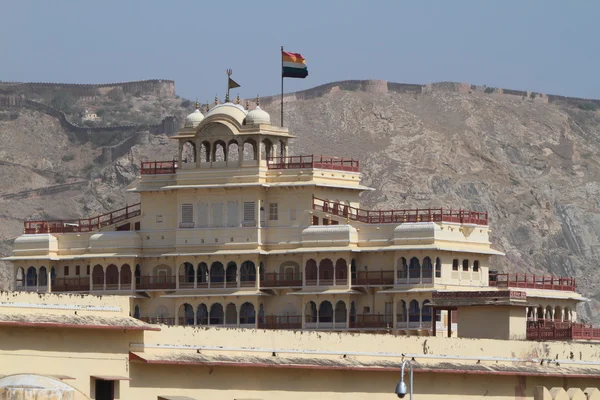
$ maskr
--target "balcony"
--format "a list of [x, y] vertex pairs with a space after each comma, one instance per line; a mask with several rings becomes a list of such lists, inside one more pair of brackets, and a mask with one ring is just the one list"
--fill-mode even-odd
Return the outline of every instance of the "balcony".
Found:
[[563, 341], [568, 340], [600, 340], [600, 328], [585, 325], [580, 323], [541, 320], [539, 321], [528, 321], [526, 334], [527, 340], [559, 340]]
[[267, 159], [267, 165], [268, 169], [276, 170], [287, 169], [321, 169], [352, 172], [359, 172], [360, 170], [358, 160], [335, 157], [330, 157], [310, 155], [301, 155], [299, 156], [275, 157]]
[[302, 273], [265, 273], [261, 276], [261, 280], [260, 284], [261, 288], [286, 287], [303, 287]]
[[302, 329], [302, 316], [276, 315], [269, 315], [265, 316], [264, 320], [258, 322], [258, 328], [263, 329]]
[[160, 324], [172, 326], [175, 325], [175, 318], [163, 317], [140, 317], [139, 319], [144, 322], [152, 324]]
[[392, 270], [380, 271], [367, 271], [357, 272], [355, 276], [352, 277], [352, 286], [389, 286], [394, 285], [394, 271]]
[[325, 199], [321, 199], [313, 196], [313, 210], [321, 211], [360, 222], [372, 224], [390, 223], [421, 222], [450, 222], [464, 224], [488, 225], [488, 213], [458, 209], [450, 209], [444, 208], [384, 210], [366, 210], [335, 202]]
[[[51, 233], [62, 233], [85, 232], [90, 232], [98, 230], [104, 227], [120, 223], [137, 216], [141, 215], [141, 204], [137, 203], [129, 206], [97, 216], [85, 219], [63, 220], [46, 220], [24, 221], [24, 234]], [[134, 228], [138, 230], [139, 226]]]
[[374, 329], [393, 328], [393, 315], [389, 314], [358, 314], [354, 316], [351, 316], [351, 320], [348, 326], [353, 329]]
[[176, 280], [175, 276], [141, 276], [136, 278], [136, 290], [176, 290]]
[[141, 175], [155, 175], [170, 174], [174, 174], [178, 168], [178, 163], [175, 160], [171, 161], [160, 161], [142, 162], [140, 171]]
[[574, 278], [570, 278], [538, 275], [514, 273], [503, 273], [489, 272], [489, 286], [504, 288], [518, 288], [541, 289], [552, 290], [571, 291], [576, 292], [576, 283]]
[[74, 278], [56, 278], [52, 280], [51, 284], [51, 288], [53, 292], [62, 292], [85, 291], [90, 291], [90, 277], [76, 277]]

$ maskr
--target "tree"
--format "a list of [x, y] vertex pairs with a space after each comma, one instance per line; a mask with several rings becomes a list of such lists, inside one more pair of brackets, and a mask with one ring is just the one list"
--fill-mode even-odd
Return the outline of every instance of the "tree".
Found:
[[63, 91], [59, 91], [53, 98], [50, 103], [51, 106], [66, 113], [71, 113], [73, 107], [75, 103], [75, 100], [71, 93]]
[[108, 98], [113, 101], [118, 102], [123, 101], [124, 97], [124, 93], [122, 88], [120, 87], [116, 87], [109, 92], [108, 93]]

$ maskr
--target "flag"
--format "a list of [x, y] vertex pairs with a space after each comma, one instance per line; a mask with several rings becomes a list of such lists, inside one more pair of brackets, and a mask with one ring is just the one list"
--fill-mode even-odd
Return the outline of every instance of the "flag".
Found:
[[228, 89], [240, 87], [240, 85], [234, 81], [234, 80], [229, 77], [228, 82]]
[[282, 50], [282, 77], [295, 78], [304, 78], [308, 76], [308, 72], [305, 59], [301, 54], [297, 53], [286, 52]]

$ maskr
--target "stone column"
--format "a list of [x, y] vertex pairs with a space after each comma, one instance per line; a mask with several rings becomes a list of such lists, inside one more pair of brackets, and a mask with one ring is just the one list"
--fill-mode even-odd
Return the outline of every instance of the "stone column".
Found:
[[392, 321], [393, 330], [395, 331], [397, 328], [397, 301], [395, 297], [392, 297], [393, 304], [392, 307], [393, 316]]

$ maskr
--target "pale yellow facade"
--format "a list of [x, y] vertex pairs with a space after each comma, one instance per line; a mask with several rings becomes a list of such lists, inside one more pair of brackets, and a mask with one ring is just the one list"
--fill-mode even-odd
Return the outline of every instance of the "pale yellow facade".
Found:
[[[566, 375], [579, 387], [597, 375], [597, 355], [586, 344], [553, 342], [551, 348], [526, 339], [544, 328], [537, 321], [570, 324], [577, 320], [575, 306], [584, 299], [576, 292], [573, 279], [499, 274], [489, 270], [490, 257], [503, 255], [490, 244], [487, 213], [448, 209], [370, 211], [360, 208], [360, 194], [371, 189], [362, 185], [358, 161], [332, 157], [288, 155], [289, 143], [294, 137], [286, 129], [271, 125], [269, 116], [259, 108], [250, 111], [235, 103], [218, 104], [204, 114], [196, 109], [174, 140], [179, 140], [179, 153], [174, 161], [142, 163], [139, 179], [130, 190], [140, 195], [140, 204], [96, 218], [68, 221], [27, 221], [23, 235], [16, 239], [12, 256], [16, 294], [6, 294], [8, 303], [41, 305], [0, 308], [11, 313], [23, 312], [34, 322], [3, 328], [0, 321], [0, 334], [12, 347], [5, 353], [12, 361], [0, 367], [0, 374], [26, 373], [73, 376], [73, 387], [93, 397], [93, 376], [119, 376], [130, 380], [115, 379], [115, 398], [151, 398], [180, 395], [195, 398], [251, 399], [300, 398], [389, 398], [398, 377], [398, 365], [403, 357], [415, 357], [418, 381], [414, 389], [430, 398], [452, 395], [461, 398], [488, 395], [500, 398], [531, 397], [533, 385], [552, 386]], [[112, 316], [128, 326], [124, 329], [66, 327], [59, 323], [42, 329], [33, 320], [49, 311], [40, 304], [65, 304], [50, 311], [65, 316], [90, 312], [90, 320]], [[555, 372], [535, 366], [542, 353], [563, 363]], [[92, 311], [77, 307], [93, 302]], [[46, 360], [32, 367], [35, 357]], [[43, 298], [26, 292], [48, 293]], [[578, 364], [570, 354], [581, 354]]]

